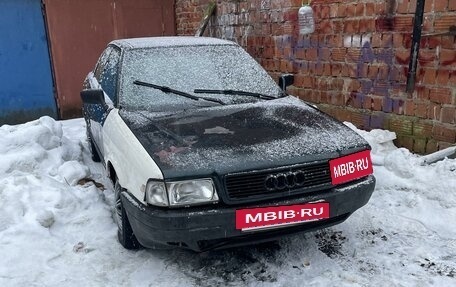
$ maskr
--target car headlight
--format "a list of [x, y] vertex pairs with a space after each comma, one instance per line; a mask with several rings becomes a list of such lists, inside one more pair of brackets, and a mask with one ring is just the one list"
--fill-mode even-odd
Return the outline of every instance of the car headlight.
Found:
[[169, 202], [171, 206], [187, 205], [203, 203], [216, 202], [219, 200], [218, 196], [215, 190], [213, 183], [211, 179], [199, 179], [197, 180], [191, 180], [171, 182], [166, 183], [168, 194]]
[[157, 181], [149, 180], [146, 186], [146, 192], [145, 190], [146, 198], [146, 202], [153, 205], [160, 206], [169, 206], [167, 192], [166, 193], [166, 188], [164, 182], [160, 181]]
[[146, 200], [149, 204], [161, 206], [177, 206], [201, 204], [218, 202], [219, 199], [211, 179], [197, 179], [195, 180], [191, 180], [167, 182], [149, 181], [146, 188]]

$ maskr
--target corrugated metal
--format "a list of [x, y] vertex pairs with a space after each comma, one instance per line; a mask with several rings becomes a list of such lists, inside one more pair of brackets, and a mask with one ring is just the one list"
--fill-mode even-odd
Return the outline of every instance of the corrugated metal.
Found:
[[149, 36], [175, 35], [174, 6], [174, 1], [166, 0], [44, 0], [49, 33], [51, 41], [51, 47], [60, 113], [63, 118], [80, 116], [81, 101], [79, 95], [84, 77], [94, 66], [101, 52], [112, 39]]
[[0, 113], [0, 125], [5, 123], [12, 124], [20, 123], [35, 119], [43, 115], [49, 115], [56, 118], [57, 112], [54, 96], [50, 61], [44, 22], [40, 0], [0, 0]]

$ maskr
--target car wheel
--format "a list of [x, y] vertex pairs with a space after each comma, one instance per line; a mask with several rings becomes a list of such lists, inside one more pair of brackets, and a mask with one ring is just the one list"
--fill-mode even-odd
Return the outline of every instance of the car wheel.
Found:
[[116, 178], [115, 187], [115, 220], [117, 224], [118, 228], [118, 239], [121, 245], [125, 248], [131, 250], [137, 249], [141, 246], [133, 232], [132, 228], [127, 217], [127, 215], [122, 203], [121, 196], [122, 188]]
[[100, 162], [101, 160], [99, 155], [97, 151], [94, 143], [89, 134], [90, 133], [87, 133], [87, 137], [89, 142], [89, 149], [91, 153], [92, 160], [95, 162]]

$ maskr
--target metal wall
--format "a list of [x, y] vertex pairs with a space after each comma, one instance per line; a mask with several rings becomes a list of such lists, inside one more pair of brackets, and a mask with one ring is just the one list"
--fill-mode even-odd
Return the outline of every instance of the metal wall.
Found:
[[122, 38], [150, 36], [175, 35], [174, 1], [168, 0], [44, 0], [49, 33], [59, 109], [62, 118], [68, 118], [80, 116], [81, 112], [81, 103], [79, 93], [82, 87], [82, 83], [88, 72], [92, 70], [101, 52], [111, 40]]
[[44, 22], [40, 0], [0, 0], [0, 124], [13, 124], [20, 123], [35, 119], [43, 115], [48, 115], [56, 117], [57, 113], [54, 95], [50, 61]]

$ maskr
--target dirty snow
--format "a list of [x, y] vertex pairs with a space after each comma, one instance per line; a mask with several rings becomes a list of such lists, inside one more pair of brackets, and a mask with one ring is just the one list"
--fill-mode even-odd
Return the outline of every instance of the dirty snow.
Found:
[[320, 231], [292, 236], [270, 244], [197, 254], [183, 250], [159, 251], [151, 250], [129, 251], [123, 249], [116, 241], [116, 226], [112, 218], [113, 187], [108, 181], [101, 165], [90, 160], [83, 119], [59, 122], [45, 117], [20, 126], [0, 126], [0, 286], [244, 286], [456, 286], [456, 160], [446, 159], [430, 165], [423, 165], [422, 157], [395, 147], [391, 142], [395, 135], [387, 131], [357, 131], [373, 145], [374, 171], [378, 181], [375, 193], [367, 205], [342, 224]]

